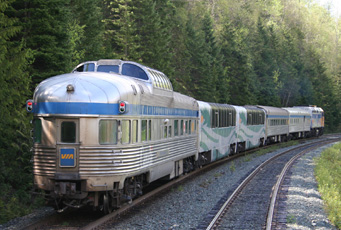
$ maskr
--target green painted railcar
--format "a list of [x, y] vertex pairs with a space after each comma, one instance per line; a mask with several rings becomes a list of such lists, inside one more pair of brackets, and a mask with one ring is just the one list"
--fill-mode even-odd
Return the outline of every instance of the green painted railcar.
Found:
[[199, 126], [199, 152], [206, 163], [231, 155], [237, 152], [256, 147], [264, 144], [265, 136], [265, 111], [253, 106], [236, 106], [224, 104], [208, 103], [199, 101], [199, 115], [200, 119]]

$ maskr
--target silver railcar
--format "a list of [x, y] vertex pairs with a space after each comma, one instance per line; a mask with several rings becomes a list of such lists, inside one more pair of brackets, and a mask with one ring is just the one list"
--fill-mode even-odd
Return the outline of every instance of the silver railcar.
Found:
[[324, 110], [321, 108], [314, 105], [310, 106], [296, 106], [293, 108], [299, 108], [305, 110], [309, 112], [311, 116], [310, 131], [310, 135], [313, 136], [319, 136], [323, 134], [324, 130]]
[[289, 133], [289, 112], [286, 110], [279, 108], [268, 106], [257, 106], [265, 111], [266, 115], [266, 131], [267, 143], [275, 142], [279, 142], [287, 140]]
[[289, 112], [289, 138], [303, 138], [307, 136], [310, 132], [311, 116], [309, 112], [300, 108], [282, 108]]
[[131, 62], [125, 62], [118, 60], [105, 60], [106, 64], [118, 64], [118, 73], [104, 73], [96, 71], [79, 72], [83, 67], [78, 66], [74, 72], [50, 78], [40, 83], [35, 90], [33, 100], [28, 101], [28, 110], [34, 114], [34, 133], [33, 164], [34, 181], [36, 188], [43, 189], [48, 197], [58, 204], [60, 210], [66, 207], [78, 207], [88, 204], [108, 212], [142, 193], [142, 188], [149, 183], [163, 177], [172, 178], [180, 175], [193, 168], [193, 163], [198, 157], [197, 129], [198, 121], [198, 103], [193, 98], [174, 92], [168, 78], [162, 72]]

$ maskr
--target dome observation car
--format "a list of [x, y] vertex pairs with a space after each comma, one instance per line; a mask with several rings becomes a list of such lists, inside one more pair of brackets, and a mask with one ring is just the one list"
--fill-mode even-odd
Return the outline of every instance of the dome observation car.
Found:
[[97, 61], [88, 61], [80, 64], [71, 72], [100, 72], [115, 73], [123, 75], [132, 77], [152, 84], [154, 88], [157, 88], [169, 91], [173, 91], [172, 85], [170, 81], [167, 76], [163, 73], [159, 71], [132, 61], [124, 61], [117, 59], [102, 59]]

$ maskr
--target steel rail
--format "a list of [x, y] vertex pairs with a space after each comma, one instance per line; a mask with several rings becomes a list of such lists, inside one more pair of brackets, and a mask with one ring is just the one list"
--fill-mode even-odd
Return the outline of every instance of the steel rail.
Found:
[[[272, 161], [285, 154], [303, 147], [311, 145], [317, 145], [315, 144], [319, 142], [315, 142], [313, 143], [309, 143], [303, 146], [298, 146], [293, 148], [289, 150], [284, 151], [270, 158], [257, 167], [247, 178], [243, 180], [226, 201], [221, 207], [209, 224], [206, 229], [207, 230], [211, 230], [215, 228], [220, 219], [224, 214], [229, 206], [233, 203], [233, 200], [240, 194], [243, 189], [261, 170], [264, 167]], [[321, 140], [323, 141], [318, 141], [323, 143], [328, 142], [334, 142], [338, 140]]]

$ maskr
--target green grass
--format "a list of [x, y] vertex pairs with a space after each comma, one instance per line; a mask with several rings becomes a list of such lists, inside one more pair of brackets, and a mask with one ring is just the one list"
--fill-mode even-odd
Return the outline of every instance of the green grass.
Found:
[[230, 167], [229, 167], [232, 173], [233, 172], [236, 170], [236, 165], [235, 167], [234, 161], [232, 161]]
[[338, 144], [333, 146], [333, 147], [326, 150], [322, 153], [320, 158], [316, 159], [317, 165], [315, 169], [315, 174], [318, 184], [318, 188], [324, 201], [326, 210], [328, 214], [328, 217], [332, 224], [341, 230], [341, 143]]
[[292, 214], [288, 216], [287, 217], [287, 223], [291, 224], [295, 224], [296, 222], [296, 217]]

